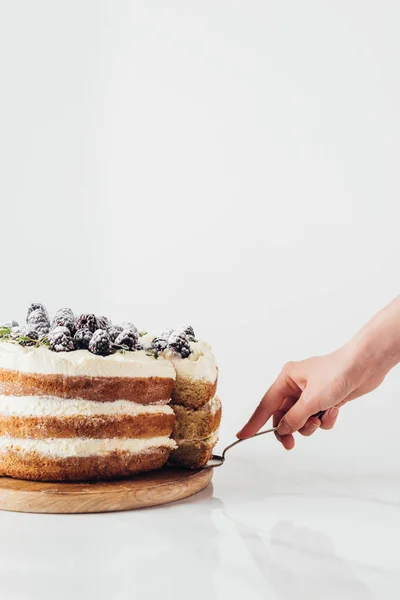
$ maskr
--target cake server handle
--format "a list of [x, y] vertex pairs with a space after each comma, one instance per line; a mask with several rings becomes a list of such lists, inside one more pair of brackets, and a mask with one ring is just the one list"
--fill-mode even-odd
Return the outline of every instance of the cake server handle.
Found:
[[[277, 431], [278, 426], [271, 428], [258, 432], [249, 438], [238, 439], [229, 445], [223, 450], [222, 455], [213, 454], [211, 458], [207, 463], [204, 468], [213, 468], [221, 466], [225, 461], [225, 456], [228, 450], [241, 443], [259, 436]], [[325, 410], [323, 410], [311, 416], [321, 419], [325, 413]]]

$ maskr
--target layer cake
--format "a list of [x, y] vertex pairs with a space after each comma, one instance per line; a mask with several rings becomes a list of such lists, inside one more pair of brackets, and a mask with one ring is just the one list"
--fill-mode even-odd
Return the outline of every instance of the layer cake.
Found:
[[215, 396], [218, 375], [215, 359], [207, 343], [195, 340], [192, 328], [182, 327], [157, 336], [141, 335], [131, 323], [113, 326], [107, 318], [84, 314], [77, 319], [69, 309], [60, 309], [51, 322], [43, 305], [36, 304], [29, 307], [26, 325], [8, 324], [0, 328], [0, 474], [26, 479], [70, 481], [115, 478], [160, 468], [169, 460], [177, 465], [193, 468], [201, 467], [206, 463], [217, 440], [217, 431], [221, 416], [220, 402]]

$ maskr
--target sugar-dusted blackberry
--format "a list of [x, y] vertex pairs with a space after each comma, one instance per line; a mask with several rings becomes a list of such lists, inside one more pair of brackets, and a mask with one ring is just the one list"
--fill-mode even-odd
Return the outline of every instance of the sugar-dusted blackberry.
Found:
[[195, 333], [193, 327], [189, 325], [181, 325], [176, 329], [174, 333], [178, 334], [182, 334], [186, 335], [190, 342], [191, 341], [195, 341]]
[[152, 341], [150, 345], [150, 350], [154, 350], [156, 352], [160, 353], [164, 351], [167, 347], [168, 343], [167, 339], [163, 337], [157, 337], [152, 340]]
[[89, 348], [89, 344], [93, 336], [93, 332], [87, 328], [83, 328], [77, 330], [74, 336], [74, 345], [75, 349], [87, 349]]
[[188, 337], [184, 334], [172, 333], [168, 340], [168, 348], [179, 354], [182, 358], [186, 358], [190, 355], [192, 351]]
[[50, 328], [49, 325], [48, 325], [42, 324], [44, 325], [36, 325], [35, 327], [38, 333], [40, 338], [46, 336], [49, 332]]
[[145, 348], [143, 344], [139, 342], [137, 342], [134, 349], [136, 351], [144, 350]]
[[75, 326], [77, 331], [83, 329], [89, 329], [92, 333], [99, 329], [97, 317], [93, 314], [86, 314], [81, 314], [76, 321]]
[[107, 317], [103, 316], [97, 316], [97, 321], [98, 327], [99, 329], [108, 330], [108, 329], [111, 325], [111, 322]]
[[20, 330], [16, 337], [17, 337], [19, 344], [23, 346], [30, 346], [35, 345], [41, 336], [34, 325], [26, 325], [25, 327], [19, 328]]
[[51, 330], [58, 326], [67, 327], [72, 335], [74, 334], [76, 329], [75, 324], [75, 318], [74, 314], [71, 309], [67, 308], [62, 308], [57, 311], [51, 322]]
[[114, 343], [118, 346], [125, 346], [130, 350], [134, 350], [138, 342], [138, 335], [134, 331], [125, 329], [116, 338]]
[[112, 342], [116, 342], [115, 341], [118, 336], [123, 330], [124, 329], [120, 326], [117, 326], [113, 325], [107, 328], [107, 332], [108, 332]]
[[88, 350], [89, 349], [93, 354], [105, 356], [111, 354], [112, 350], [112, 345], [110, 337], [107, 331], [101, 329], [97, 329], [94, 333], [90, 341]]
[[137, 327], [133, 324], [130, 322], [126, 321], [122, 323], [122, 329], [125, 330], [133, 331], [137, 333], [137, 337], [139, 334], [139, 332]]
[[49, 320], [49, 318], [47, 310], [42, 303], [31, 303], [29, 307], [27, 313], [26, 322], [28, 322], [30, 314], [34, 311], [39, 310], [41, 310], [46, 316], [47, 320]]
[[68, 352], [74, 350], [74, 342], [69, 328], [64, 326], [57, 326], [51, 330], [48, 335], [48, 339], [50, 343], [50, 350], [57, 352]]
[[168, 340], [170, 336], [174, 331], [173, 329], [167, 329], [163, 331], [158, 337], [163, 338], [167, 340]]
[[42, 335], [47, 334], [50, 328], [50, 323], [46, 313], [42, 309], [38, 308], [30, 312], [27, 318], [27, 324], [33, 326], [40, 331]]

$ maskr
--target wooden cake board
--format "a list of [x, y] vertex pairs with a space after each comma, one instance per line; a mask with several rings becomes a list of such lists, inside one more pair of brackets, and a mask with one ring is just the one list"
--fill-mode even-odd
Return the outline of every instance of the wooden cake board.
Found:
[[128, 479], [112, 481], [84, 482], [38, 482], [14, 479], [6, 477], [0, 477], [0, 510], [36, 513], [90, 513], [128, 510], [165, 504], [186, 498], [204, 489], [212, 479], [213, 469], [188, 470], [169, 468], [164, 468], [159, 470], [138, 475]]

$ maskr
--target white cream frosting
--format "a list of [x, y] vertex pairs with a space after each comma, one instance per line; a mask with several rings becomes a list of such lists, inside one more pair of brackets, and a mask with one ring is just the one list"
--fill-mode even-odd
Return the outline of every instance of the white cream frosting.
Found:
[[89, 416], [112, 415], [135, 416], [143, 414], [173, 414], [172, 408], [167, 405], [143, 405], [124, 400], [120, 400], [111, 402], [103, 402], [89, 401], [81, 399], [62, 399], [55, 397], [31, 396], [10, 396], [0, 395], [0, 415], [4, 416], [35, 417], [44, 417], [49, 416], [58, 417], [79, 416], [77, 415]]
[[214, 383], [217, 377], [217, 367], [214, 355], [209, 344], [203, 341], [196, 342], [192, 342], [191, 347], [193, 351], [185, 360], [170, 351], [167, 351], [162, 354], [172, 363], [177, 375], [187, 378], [194, 379], [199, 379]]
[[[171, 350], [167, 350], [162, 353], [162, 356], [172, 363], [177, 375], [187, 378], [194, 379], [199, 379], [214, 383], [217, 377], [217, 367], [215, 358], [212, 351], [211, 346], [206, 342], [201, 340], [196, 342], [189, 342], [192, 352], [185, 360]], [[140, 339], [145, 346], [149, 346], [152, 340], [155, 336], [148, 333]]]
[[0, 368], [27, 373], [50, 374], [58, 374], [68, 376], [115, 377], [158, 377], [175, 379], [175, 370], [170, 361], [166, 360], [161, 356], [156, 359], [152, 356], [148, 356], [145, 351], [127, 352], [118, 352], [105, 357], [92, 354], [86, 350], [78, 350], [70, 352], [54, 352], [44, 346], [38, 348], [32, 347], [24, 347], [16, 343], [0, 342]]
[[36, 452], [42, 455], [52, 458], [72, 457], [105, 456], [115, 451], [125, 451], [131, 454], [136, 454], [157, 447], [165, 447], [171, 449], [176, 448], [176, 443], [171, 439], [167, 437], [159, 437], [140, 439], [136, 438], [128, 439], [119, 438], [105, 439], [76, 438], [46, 439], [14, 438], [7, 436], [2, 436], [0, 439], [0, 452], [6, 452], [13, 451], [21, 453], [32, 452]]

